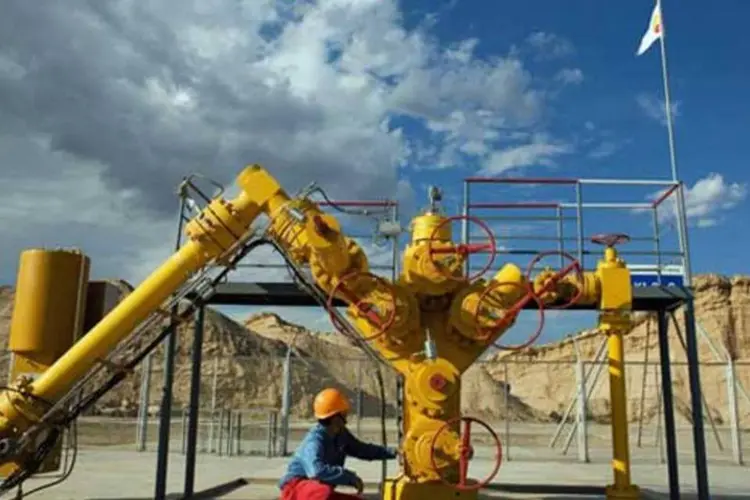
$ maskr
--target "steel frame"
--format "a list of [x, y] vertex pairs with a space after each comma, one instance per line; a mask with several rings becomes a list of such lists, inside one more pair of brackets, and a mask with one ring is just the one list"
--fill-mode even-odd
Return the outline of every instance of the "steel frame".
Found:
[[[635, 210], [651, 210], [654, 229], [653, 237], [644, 239], [655, 244], [652, 252], [617, 252], [623, 255], [646, 255], [655, 257], [659, 288], [662, 293], [680, 295], [676, 303], [660, 300], [650, 303], [646, 309], [657, 315], [661, 368], [661, 384], [663, 398], [670, 498], [676, 500], [680, 498], [670, 356], [669, 349], [667, 315], [683, 306], [686, 329], [686, 349], [691, 400], [694, 454], [698, 499], [710, 499], [708, 481], [706, 451], [702, 409], [702, 398], [693, 297], [690, 289], [692, 277], [688, 244], [683, 183], [670, 180], [539, 178], [511, 178], [468, 177], [464, 180], [463, 193], [464, 197], [463, 212], [465, 216], [462, 229], [464, 243], [469, 244], [472, 236], [468, 226], [468, 217], [476, 214], [471, 212], [481, 209], [552, 209], [556, 211], [555, 216], [547, 219], [557, 222], [557, 238], [547, 237], [547, 241], [556, 241], [558, 252], [566, 251], [563, 228], [565, 219], [576, 221], [575, 255], [585, 269], [585, 256], [601, 252], [587, 250], [584, 232], [584, 212], [588, 209]], [[472, 202], [472, 184], [511, 185], [565, 185], [574, 187], [575, 202], [569, 203], [559, 201], [511, 202]], [[584, 185], [654, 186], [663, 188], [662, 192], [652, 202], [612, 203], [584, 203]], [[679, 228], [679, 252], [667, 253], [662, 250], [658, 211], [659, 207], [672, 196], [676, 196], [676, 217]], [[663, 259], [667, 256], [679, 257], [687, 287], [679, 287], [679, 291], [663, 287], [662, 276]], [[555, 492], [563, 494], [572, 492], [570, 486], [546, 485], [540, 488], [531, 488], [521, 485], [497, 485], [498, 489], [542, 494]], [[497, 254], [536, 255], [539, 250], [520, 250], [512, 251], [499, 249]], [[580, 494], [603, 494], [603, 488], [587, 487], [576, 492]], [[642, 290], [636, 289], [634, 295], [634, 310]], [[565, 210], [575, 209], [574, 217], [566, 216]], [[502, 220], [520, 220], [509, 215]], [[470, 262], [466, 267], [467, 273], [472, 269]]]
[[[667, 439], [668, 474], [671, 500], [680, 498], [670, 361], [666, 314], [684, 306], [692, 408], [694, 448], [699, 498], [709, 499], [696, 336], [692, 296], [688, 287], [669, 287], [661, 286], [634, 290], [633, 310], [656, 312], [658, 319], [665, 432]], [[575, 186], [576, 203], [557, 202], [526, 204], [525, 209], [555, 209], [559, 228], [566, 216], [564, 210], [575, 209], [576, 233], [576, 253], [583, 265], [586, 255], [591, 253], [584, 248], [583, 217], [584, 209], [651, 209], [655, 212], [662, 203], [671, 196], [684, 196], [682, 184], [669, 181], [643, 181], [608, 179], [494, 179], [473, 177], [464, 181], [464, 215], [470, 215], [472, 210], [480, 207], [470, 205], [470, 183], [497, 184], [561, 184]], [[317, 306], [316, 302], [291, 283], [254, 283], [228, 282], [219, 285], [207, 305], [250, 305]], [[192, 369], [186, 451], [184, 498], [194, 496], [194, 484], [200, 381], [201, 357], [204, 314], [202, 310], [196, 315], [193, 345]], [[666, 188], [659, 198], [650, 203], [626, 204], [587, 204], [583, 202], [583, 186], [588, 184], [652, 185]], [[490, 485], [490, 489], [536, 493], [560, 493], [601, 494], [603, 490], [601, 486], [537, 485], [532, 486], [496, 483]], [[164, 495], [158, 486], [166, 483], [169, 423], [168, 416], [165, 424], [161, 425], [157, 465], [157, 499], [163, 499]], [[337, 206], [381, 206], [388, 204], [394, 208], [394, 218], [398, 218], [398, 205], [394, 202], [336, 201]], [[687, 238], [683, 236], [680, 240], [679, 256], [689, 285], [690, 271]], [[164, 387], [161, 415], [171, 414], [171, 388]], [[393, 238], [393, 277], [398, 274], [398, 238]], [[165, 386], [167, 381], [166, 367], [174, 364], [174, 351], [168, 348], [165, 363]], [[655, 256], [660, 256], [658, 228], [654, 236]], [[399, 380], [398, 409], [403, 408], [402, 381]], [[560, 249], [565, 249], [565, 235], [559, 232], [557, 240]], [[506, 202], [482, 207], [500, 209], [510, 206]], [[678, 214], [678, 224], [686, 227], [685, 212]], [[468, 243], [470, 236], [466, 224], [463, 229], [463, 240]], [[402, 436], [402, 426], [399, 421], [399, 440]], [[521, 208], [523, 204], [513, 204], [512, 208]], [[677, 208], [683, 207], [685, 203], [676, 203]]]
[[[684, 198], [684, 187], [682, 183], [671, 181], [627, 179], [515, 178], [466, 177], [464, 181], [463, 192], [463, 215], [468, 217], [476, 214], [476, 210], [501, 210], [506, 209], [543, 210], [555, 210], [554, 215], [512, 216], [478, 216], [486, 220], [522, 221], [527, 220], [557, 222], [557, 232], [555, 236], [544, 235], [528, 236], [509, 236], [502, 238], [508, 240], [531, 240], [556, 242], [558, 252], [567, 251], [566, 243], [574, 242], [575, 256], [584, 268], [586, 267], [586, 256], [599, 253], [588, 249], [586, 244], [587, 238], [584, 232], [584, 214], [589, 210], [651, 211], [654, 236], [633, 238], [633, 240], [654, 243], [654, 251], [619, 251], [622, 256], [651, 256], [656, 258], [656, 270], [660, 285], [665, 257], [678, 258], [680, 267], [684, 270], [686, 283], [691, 284], [691, 267], [686, 232], [687, 225], [682, 203], [675, 203], [677, 210], [677, 223], [680, 227], [679, 250], [672, 252], [662, 250], [662, 230], [659, 221], [658, 211], [665, 201], [673, 197]], [[573, 188], [574, 201], [496, 202], [472, 202], [471, 186], [479, 184], [506, 185], [548, 185], [569, 186]], [[586, 185], [650, 186], [662, 188], [660, 195], [650, 202], [602, 203], [584, 201], [584, 189]], [[518, 249], [514, 250], [498, 249], [498, 255], [537, 255], [540, 249]], [[575, 221], [576, 231], [574, 236], [564, 235], [564, 225], [566, 221]], [[468, 225], [465, 219], [462, 228], [463, 242], [468, 243], [472, 238]], [[568, 214], [572, 210], [574, 215]]]

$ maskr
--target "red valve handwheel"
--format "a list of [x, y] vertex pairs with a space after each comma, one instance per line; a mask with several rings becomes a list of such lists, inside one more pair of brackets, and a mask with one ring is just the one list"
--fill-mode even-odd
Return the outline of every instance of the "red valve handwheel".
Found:
[[[541, 299], [531, 291], [530, 287], [516, 282], [492, 282], [485, 289], [479, 297], [477, 303], [477, 307], [474, 316], [478, 340], [487, 340], [492, 334], [492, 330], [501, 326], [505, 323], [511, 321], [513, 316], [519, 313], [526, 305], [530, 301], [536, 302], [538, 308], [539, 320], [537, 329], [527, 342], [514, 346], [504, 346], [497, 343], [492, 344], [498, 349], [515, 351], [524, 349], [532, 345], [539, 337], [543, 330], [545, 322], [544, 310], [545, 306]], [[513, 305], [494, 326], [486, 329], [490, 331], [485, 336], [479, 322], [480, 307], [492, 291], [501, 286], [509, 285], [522, 289], [526, 294]]]
[[[457, 279], [442, 269], [435, 261], [435, 254], [453, 253], [463, 255], [468, 255], [485, 251], [489, 251], [490, 257], [486, 265], [479, 272], [474, 275], [470, 274], [465, 279], [471, 282], [479, 278], [487, 272], [492, 266], [497, 254], [496, 239], [490, 227], [483, 221], [476, 217], [465, 215], [459, 215], [446, 218], [434, 228], [429, 240], [428, 247], [428, 257], [432, 265], [442, 274], [450, 279]], [[453, 248], [443, 249], [437, 249], [433, 248], [433, 242], [439, 231], [444, 225], [459, 220], [464, 220], [476, 223], [488, 236], [488, 243], [478, 244], [466, 244], [462, 243], [457, 245]]]
[[[373, 340], [385, 334], [390, 327], [394, 324], [396, 317], [396, 313], [397, 301], [395, 291], [392, 285], [383, 278], [374, 274], [369, 272], [355, 271], [341, 278], [334, 288], [330, 291], [326, 306], [329, 316], [334, 327], [341, 333], [343, 333], [344, 326], [335, 315], [335, 310], [334, 301], [337, 293], [340, 292], [347, 297], [350, 302], [374, 324], [379, 328], [375, 334], [362, 338], [367, 341]], [[383, 322], [376, 312], [372, 310], [372, 306], [346, 290], [345, 283], [351, 279], [364, 277], [372, 279], [389, 290], [390, 294], [390, 299], [389, 301], [392, 306], [390, 313]]]
[[591, 237], [591, 242], [597, 244], [604, 245], [609, 247], [613, 247], [619, 244], [626, 243], [630, 241], [630, 237], [626, 234], [622, 233], [614, 233], [610, 234], [598, 234]]
[[[540, 252], [528, 265], [525, 277], [530, 286], [532, 294], [541, 296], [546, 292], [551, 290], [557, 282], [572, 271], [575, 273], [578, 282], [577, 293], [569, 301], [560, 305], [547, 305], [546, 308], [551, 309], [565, 309], [577, 303], [582, 297], [584, 288], [585, 280], [582, 266], [579, 261], [570, 254], [563, 251], [548, 251], [544, 252]], [[559, 255], [571, 262], [570, 264], [554, 274], [550, 281], [537, 293], [533, 288], [533, 279], [531, 275], [536, 264], [540, 262], [542, 259], [552, 255]]]
[[[481, 420], [471, 417], [459, 417], [447, 421], [435, 434], [432, 440], [430, 453], [431, 465], [440, 478], [442, 482], [458, 490], [467, 491], [480, 489], [488, 484], [497, 474], [502, 463], [502, 445], [500, 439], [490, 426]], [[471, 485], [467, 484], [468, 463], [473, 457], [473, 449], [470, 445], [471, 431], [471, 423], [475, 423], [485, 428], [496, 443], [496, 449], [495, 464], [493, 469], [489, 475], [483, 480]], [[435, 456], [437, 440], [441, 433], [457, 422], [464, 422], [461, 434], [461, 438], [459, 466], [459, 480], [457, 484], [449, 483], [440, 473], [436, 463]]]

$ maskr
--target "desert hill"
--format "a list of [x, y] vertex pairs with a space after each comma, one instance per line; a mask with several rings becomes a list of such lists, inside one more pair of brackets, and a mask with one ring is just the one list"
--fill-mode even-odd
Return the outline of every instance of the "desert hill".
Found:
[[[217, 408], [281, 408], [283, 361], [289, 345], [295, 347], [292, 365], [292, 412], [299, 417], [309, 417], [312, 398], [320, 388], [330, 385], [342, 387], [353, 397], [359, 385], [363, 392], [363, 415], [379, 415], [378, 388], [374, 374], [375, 365], [339, 334], [312, 332], [269, 313], [251, 316], [242, 325], [210, 307], [206, 314], [202, 377], [202, 407], [209, 408], [215, 380]], [[486, 363], [472, 367], [464, 376], [462, 395], [464, 412], [484, 418], [535, 421], [548, 420], [562, 413], [570, 400], [574, 386], [575, 341], [584, 360], [592, 361], [604, 336], [595, 331], [586, 331], [556, 343], [536, 346], [521, 352], [496, 354]], [[740, 276], [729, 278], [707, 275], [695, 278], [696, 312], [700, 323], [719, 347], [724, 346], [738, 362], [737, 375], [750, 389], [750, 367], [740, 363], [750, 360], [750, 277]], [[627, 361], [642, 363], [647, 352], [651, 363], [658, 363], [658, 346], [654, 319], [642, 317], [626, 338]], [[702, 367], [702, 379], [706, 401], [712, 415], [721, 421], [727, 421], [726, 364]], [[175, 389], [176, 406], [186, 405], [188, 399], [192, 334], [192, 323], [180, 326]], [[136, 373], [101, 400], [98, 411], [133, 413], [137, 408], [140, 374]], [[631, 419], [639, 418], [643, 366], [630, 365], [627, 372]], [[659, 367], [653, 366], [647, 370], [644, 398], [644, 420], [656, 414], [659, 390], [655, 376]], [[593, 418], [605, 421], [608, 408], [608, 386], [604, 369], [600, 383], [591, 395], [590, 413]], [[687, 413], [689, 398], [685, 367], [673, 366], [676, 405], [683, 416]], [[0, 288], [0, 345], [6, 346], [13, 294], [9, 287]], [[162, 353], [160, 349], [154, 353], [151, 404], [157, 405], [161, 388]], [[389, 414], [394, 413], [396, 376], [384, 368]], [[686, 357], [672, 325], [670, 331], [672, 358], [678, 363]], [[700, 357], [704, 362], [715, 361], [705, 342], [701, 342]], [[510, 395], [506, 406], [504, 374], [506, 362]], [[750, 419], [750, 406], [739, 403], [744, 420]], [[0, 359], [0, 370], [7, 366], [7, 357]], [[682, 314], [678, 312], [677, 316], [683, 336]]]
[[[694, 278], [695, 312], [699, 325], [713, 342], [722, 357], [717, 361], [707, 341], [699, 339], [699, 358], [704, 364], [701, 369], [701, 379], [705, 401], [717, 423], [728, 422], [726, 375], [726, 354], [736, 361], [736, 377], [750, 392], [750, 276], [723, 277], [716, 275], [702, 275]], [[575, 379], [574, 368], [576, 343], [582, 360], [593, 361], [604, 336], [592, 329], [553, 344], [537, 346], [522, 352], [502, 352], [492, 357], [488, 364], [489, 371], [497, 380], [503, 380], [506, 362], [513, 393], [532, 407], [544, 413], [563, 413], [574, 390]], [[640, 418], [641, 388], [645, 386], [643, 412], [644, 421], [656, 415], [659, 402], [659, 356], [656, 319], [641, 315], [634, 328], [625, 338], [629, 403], [629, 414], [632, 419]], [[673, 361], [672, 374], [676, 409], [683, 418], [688, 419], [690, 401], [685, 350], [682, 343], [685, 333], [683, 310], [678, 310], [675, 315], [678, 327], [669, 319], [670, 353]], [[607, 373], [605, 367], [597, 388], [590, 392], [590, 415], [599, 420], [606, 420], [609, 411]], [[741, 421], [750, 422], [750, 404], [744, 404], [741, 392], [738, 396]], [[649, 362], [644, 384], [644, 360]]]

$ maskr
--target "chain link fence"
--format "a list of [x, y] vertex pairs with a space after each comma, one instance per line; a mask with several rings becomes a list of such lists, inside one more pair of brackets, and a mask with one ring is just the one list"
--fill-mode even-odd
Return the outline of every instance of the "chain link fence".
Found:
[[[255, 356], [244, 358], [215, 356], [207, 358], [202, 370], [201, 400], [198, 424], [198, 452], [229, 456], [255, 455], [278, 456], [292, 452], [312, 424], [312, 399], [319, 389], [333, 385], [345, 389], [353, 404], [350, 426], [361, 439], [380, 442], [382, 434], [379, 390], [374, 374], [375, 367], [369, 360]], [[511, 360], [477, 363], [462, 378], [462, 414], [483, 419], [500, 436], [505, 460], [577, 460], [583, 462], [608, 462], [611, 458], [611, 437], [608, 372], [605, 357], [587, 361]], [[750, 384], [750, 362], [702, 363], [706, 441], [709, 461], [743, 463], [750, 450], [750, 399], [745, 388]], [[99, 410], [98, 414], [79, 418], [79, 442], [81, 446], [103, 446], [150, 451], [156, 450], [161, 382], [160, 363], [153, 363], [149, 377], [136, 377], [116, 390], [110, 401], [124, 400], [122, 405]], [[626, 362], [632, 460], [665, 463], [662, 399], [659, 360]], [[681, 464], [692, 460], [692, 429], [685, 363], [672, 361], [678, 448]], [[171, 451], [185, 453], [186, 443], [189, 388], [189, 366], [178, 365], [171, 432]], [[390, 445], [398, 440], [396, 375], [385, 368], [386, 432]], [[148, 405], [133, 404], [147, 380]]]

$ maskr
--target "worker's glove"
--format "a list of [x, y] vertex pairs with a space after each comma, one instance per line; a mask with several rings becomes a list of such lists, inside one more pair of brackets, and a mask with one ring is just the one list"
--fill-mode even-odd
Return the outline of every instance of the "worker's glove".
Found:
[[387, 449], [387, 455], [389, 459], [395, 459], [399, 456], [399, 452], [397, 448], [389, 447]]

